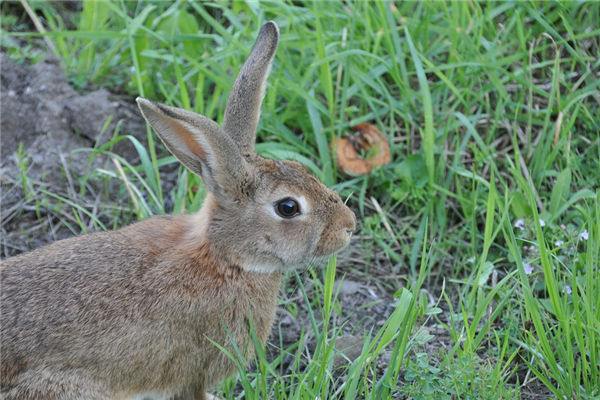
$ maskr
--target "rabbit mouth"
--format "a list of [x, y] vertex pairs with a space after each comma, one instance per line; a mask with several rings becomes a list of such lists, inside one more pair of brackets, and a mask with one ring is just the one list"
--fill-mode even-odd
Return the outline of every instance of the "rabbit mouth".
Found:
[[326, 258], [342, 250], [348, 246], [351, 240], [352, 233], [345, 231], [340, 234], [341, 237], [337, 238], [338, 240], [332, 243], [326, 243], [321, 247], [320, 245], [317, 251], [316, 257]]

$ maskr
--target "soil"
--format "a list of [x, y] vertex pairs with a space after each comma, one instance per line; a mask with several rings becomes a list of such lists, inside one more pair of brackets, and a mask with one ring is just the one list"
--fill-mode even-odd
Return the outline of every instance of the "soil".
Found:
[[[83, 148], [100, 147], [112, 139], [112, 134], [119, 123], [121, 134], [130, 134], [145, 144], [146, 126], [131, 98], [112, 94], [103, 88], [83, 95], [76, 92], [69, 83], [61, 67], [56, 60], [50, 58], [33, 65], [13, 61], [5, 53], [0, 53], [1, 76], [0, 117], [0, 183], [1, 187], [0, 200], [2, 216], [1, 228], [2, 232], [1, 257], [7, 257], [79, 233], [44, 215], [46, 211], [31, 202], [27, 192], [35, 191], [37, 187], [72, 198], [75, 194], [73, 179], [84, 176], [107, 160], [101, 156], [96, 158], [94, 165], [88, 162], [89, 152], [77, 151]], [[129, 141], [120, 141], [111, 149], [117, 154], [134, 163], [138, 156]], [[28, 179], [23, 179], [24, 172]]]

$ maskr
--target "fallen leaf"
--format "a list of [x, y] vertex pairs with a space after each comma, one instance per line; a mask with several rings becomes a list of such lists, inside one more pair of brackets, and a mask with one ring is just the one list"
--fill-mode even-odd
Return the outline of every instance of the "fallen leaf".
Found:
[[337, 159], [338, 168], [343, 172], [349, 175], [367, 175], [373, 168], [385, 165], [390, 162], [390, 151], [388, 142], [383, 134], [373, 125], [364, 123], [350, 128], [355, 132], [342, 138], [336, 138], [333, 144]]

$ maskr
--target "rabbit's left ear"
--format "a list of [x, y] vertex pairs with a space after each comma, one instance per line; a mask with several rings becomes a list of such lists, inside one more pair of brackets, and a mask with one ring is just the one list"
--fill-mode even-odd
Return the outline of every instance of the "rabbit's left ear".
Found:
[[156, 103], [146, 99], [138, 97], [136, 101], [145, 119], [154, 129], [170, 152], [177, 157], [182, 164], [201, 177], [207, 187], [219, 200], [230, 202], [235, 200], [241, 186], [247, 186], [250, 182], [250, 170], [246, 161], [242, 156], [238, 147], [228, 135], [213, 121], [201, 115], [185, 110]]
[[250, 54], [240, 71], [236, 79], [229, 96], [223, 122], [223, 129], [234, 141], [238, 146], [243, 154], [254, 152], [255, 136], [260, 114], [260, 110], [265, 91], [266, 82], [274, 55], [278, 44], [279, 30], [275, 22], [269, 21], [262, 28]]

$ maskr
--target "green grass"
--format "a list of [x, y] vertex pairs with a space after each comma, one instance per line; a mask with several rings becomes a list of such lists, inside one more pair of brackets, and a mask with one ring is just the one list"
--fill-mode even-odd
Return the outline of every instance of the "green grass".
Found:
[[[452, 398], [471, 399], [526, 398], [542, 390], [557, 398], [591, 399], [600, 397], [600, 50], [600, 2], [402, 2], [272, 2], [250, 3], [83, 2], [83, 9], [65, 20], [53, 5], [32, 1], [71, 80], [80, 88], [104, 86], [178, 106], [192, 109], [221, 122], [226, 97], [262, 23], [272, 18], [280, 25], [281, 39], [264, 100], [257, 151], [269, 157], [299, 160], [328, 185], [335, 187], [359, 213], [362, 251], [366, 260], [380, 253], [386, 271], [359, 270], [334, 260], [326, 267], [294, 278], [313, 322], [293, 346], [271, 349], [272, 357], [258, 350], [257, 368], [223, 384], [218, 391], [225, 398], [321, 399], [330, 398]], [[106, 182], [124, 182], [120, 189], [131, 204], [112, 225], [165, 212], [165, 198], [174, 198], [174, 212], [197, 210], [205, 193], [198, 179], [182, 169], [174, 193], [161, 192], [160, 170], [174, 159], [161, 156], [152, 133], [148, 131], [149, 149], [136, 145], [142, 163], [133, 165], [122, 159], [97, 172]], [[342, 334], [344, 322], [330, 317], [340, 304], [332, 283], [345, 271], [365, 278], [376, 273], [392, 276], [399, 265], [401, 277], [382, 281], [389, 292], [396, 293], [394, 309], [380, 328], [366, 329], [361, 354], [338, 371], [333, 366], [336, 339]], [[362, 121], [377, 125], [392, 143], [392, 163], [364, 177], [347, 177], [337, 173], [328, 143]], [[3, 23], [3, 41], [33, 39], [40, 35], [22, 27], [9, 33]], [[20, 157], [27, 196], [45, 196], [27, 182], [25, 157]], [[34, 58], [27, 51], [8, 45], [12, 57]], [[74, 215], [91, 212], [85, 205], [71, 204]], [[284, 354], [292, 357], [291, 371], [281, 368]], [[316, 337], [316, 349], [307, 350], [308, 337]], [[301, 281], [315, 281], [311, 296]], [[17, 27], [24, 17], [18, 13], [11, 19]], [[89, 154], [111, 151], [110, 144]], [[114, 140], [136, 140], [116, 135]]]

